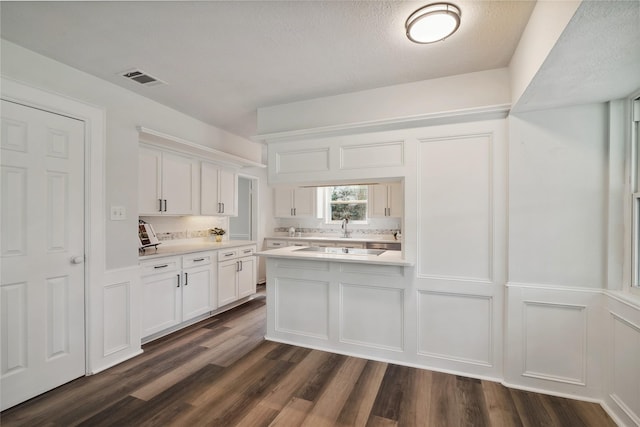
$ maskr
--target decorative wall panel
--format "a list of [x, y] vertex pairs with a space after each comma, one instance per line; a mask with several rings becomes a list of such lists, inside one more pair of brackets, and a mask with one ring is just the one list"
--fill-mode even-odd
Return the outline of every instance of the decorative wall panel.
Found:
[[[329, 282], [276, 277], [275, 282], [275, 309], [276, 313], [275, 326], [276, 331], [292, 333], [311, 337], [328, 339], [329, 331]], [[287, 307], [285, 311], [280, 307]]]
[[355, 344], [398, 351], [402, 351], [404, 342], [404, 290], [341, 283], [340, 288], [340, 341]]
[[586, 365], [587, 313], [586, 306], [524, 301], [524, 322], [522, 331], [524, 350], [524, 359], [523, 376], [582, 385], [586, 385]]
[[340, 147], [340, 169], [360, 169], [382, 167], [398, 167], [404, 165], [404, 141], [387, 142], [371, 144], [349, 145]]
[[108, 285], [104, 287], [103, 304], [104, 304], [103, 315], [105, 328], [104, 329], [103, 346], [104, 350], [103, 354], [105, 357], [131, 346], [131, 341], [130, 332], [131, 328], [130, 321], [130, 314], [132, 311], [130, 304], [130, 282], [122, 282]]
[[460, 294], [426, 291], [418, 291], [418, 355], [428, 356], [488, 366], [492, 366], [494, 362], [492, 353], [493, 339], [492, 331], [493, 317], [493, 299], [489, 296]]
[[477, 135], [425, 140], [421, 140], [418, 149], [418, 245], [417, 274], [420, 279], [432, 277], [489, 282], [493, 279], [493, 194], [492, 135]]
[[329, 171], [329, 148], [322, 148], [316, 149], [292, 151], [281, 151], [276, 154], [276, 174], [287, 174]]

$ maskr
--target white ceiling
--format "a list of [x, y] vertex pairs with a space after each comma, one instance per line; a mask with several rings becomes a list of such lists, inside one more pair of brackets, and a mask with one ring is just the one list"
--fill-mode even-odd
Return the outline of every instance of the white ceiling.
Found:
[[[428, 45], [412, 44], [404, 34], [404, 23], [408, 15], [429, 1], [248, 1], [160, 2], [0, 2], [2, 38], [119, 85], [213, 125], [245, 137], [256, 134], [256, 110], [260, 107], [507, 66], [534, 6], [534, 1], [501, 1], [455, 0], [462, 11], [462, 23], [458, 32], [444, 42]], [[136, 67], [168, 83], [164, 86], [146, 87], [120, 77], [119, 73]]]

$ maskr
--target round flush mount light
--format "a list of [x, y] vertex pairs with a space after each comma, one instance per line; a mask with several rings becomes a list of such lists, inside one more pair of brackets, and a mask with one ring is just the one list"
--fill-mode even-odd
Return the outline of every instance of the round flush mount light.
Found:
[[416, 43], [425, 44], [437, 42], [445, 39], [456, 31], [460, 24], [460, 19], [461, 13], [458, 7], [449, 3], [432, 3], [417, 10], [410, 15], [405, 24], [407, 38]]

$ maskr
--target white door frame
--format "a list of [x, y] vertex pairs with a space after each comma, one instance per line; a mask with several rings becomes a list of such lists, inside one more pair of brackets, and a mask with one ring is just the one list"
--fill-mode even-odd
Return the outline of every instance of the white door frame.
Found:
[[255, 176], [241, 173], [238, 173], [238, 177], [241, 177], [252, 181], [251, 194], [252, 198], [251, 227], [251, 233], [250, 240], [257, 240], [258, 236], [258, 204], [259, 178]]
[[102, 348], [102, 343], [93, 341], [92, 336], [101, 338], [103, 325], [101, 319], [103, 277], [105, 270], [105, 230], [104, 199], [105, 192], [104, 179], [105, 113], [104, 109], [45, 90], [33, 87], [4, 76], [0, 76], [1, 98], [13, 102], [77, 119], [85, 122], [85, 259], [85, 374], [93, 371], [91, 355], [97, 353], [91, 349]]

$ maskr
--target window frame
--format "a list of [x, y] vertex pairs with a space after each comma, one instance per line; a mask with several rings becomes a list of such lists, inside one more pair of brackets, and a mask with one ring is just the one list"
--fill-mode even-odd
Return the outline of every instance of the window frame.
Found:
[[356, 184], [348, 185], [344, 185], [328, 186], [323, 188], [324, 192], [323, 196], [323, 200], [325, 224], [341, 224], [342, 220], [333, 220], [331, 214], [332, 212], [331, 207], [332, 203], [336, 204], [336, 201], [331, 201], [331, 195], [334, 187], [358, 186], [367, 188], [367, 198], [363, 201], [346, 201], [342, 204], [352, 204], [356, 203], [365, 205], [365, 220], [349, 220], [349, 224], [361, 225], [365, 225], [369, 224], [369, 185]]

